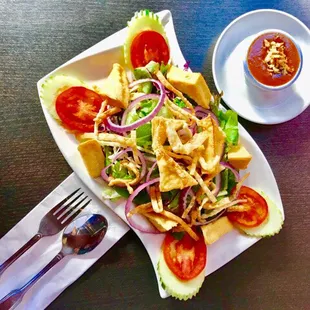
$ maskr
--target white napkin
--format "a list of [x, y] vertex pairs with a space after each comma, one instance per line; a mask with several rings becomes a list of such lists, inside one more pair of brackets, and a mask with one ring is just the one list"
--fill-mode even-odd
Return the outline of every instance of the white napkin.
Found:
[[[63, 182], [0, 240], [0, 262], [3, 262], [28, 241], [33, 235], [37, 233], [41, 219], [48, 211], [77, 188], [81, 188], [86, 195], [92, 199], [92, 201], [83, 212], [89, 212], [103, 214], [108, 220], [108, 229], [104, 239], [93, 251], [87, 254], [78, 256], [70, 256], [66, 257], [55, 266], [46, 274], [27, 292], [22, 301], [16, 309], [44, 309], [63, 291], [76, 280], [105, 253], [129, 230], [129, 227], [116, 215], [99, 200], [80, 180], [77, 176], [73, 173]], [[14, 263], [10, 266], [0, 278], [0, 299], [12, 290], [20, 287], [24, 284], [45, 266], [61, 249], [61, 240], [62, 232], [57, 235], [43, 238]]]

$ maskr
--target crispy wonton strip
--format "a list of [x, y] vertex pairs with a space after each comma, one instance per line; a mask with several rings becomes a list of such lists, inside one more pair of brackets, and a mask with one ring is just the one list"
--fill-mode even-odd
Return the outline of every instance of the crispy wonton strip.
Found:
[[151, 150], [149, 150], [139, 146], [137, 146], [137, 149], [146, 153], [153, 155], [155, 155], [155, 153]]
[[214, 209], [210, 212], [201, 216], [203, 219], [208, 218], [214, 216], [222, 211], [231, 207], [240, 203], [242, 203], [246, 201], [247, 200], [236, 200], [219, 207], [218, 207]]
[[133, 141], [134, 146], [132, 148], [133, 156], [134, 160], [137, 164], [141, 164], [140, 159], [139, 160], [136, 144], [136, 130], [132, 130], [131, 132], [131, 136], [130, 136]]
[[116, 134], [106, 133], [99, 133], [98, 136], [98, 140], [101, 142], [111, 142], [118, 143], [120, 146], [125, 147], [135, 147], [135, 144], [132, 138], [124, 137]]
[[216, 198], [206, 185], [203, 180], [197, 172], [196, 170], [194, 173], [195, 180], [196, 179], [203, 190], [207, 195], [208, 197], [211, 201], [211, 202], [215, 203], [217, 201]]
[[184, 211], [181, 217], [184, 219], [188, 216], [189, 212], [191, 211], [195, 204], [195, 198], [197, 197], [193, 196], [191, 199], [191, 200], [188, 206]]
[[98, 128], [102, 120], [101, 119], [101, 114], [103, 114], [103, 112], [107, 104], [107, 100], [105, 99], [102, 103], [99, 111], [94, 119], [93, 118], [94, 124], [94, 133], [97, 137], [98, 133]]
[[237, 195], [235, 194], [238, 194], [242, 185], [243, 185], [244, 181], [249, 177], [250, 173], [249, 172], [245, 174], [241, 179], [236, 186], [235, 190], [233, 194], [232, 199], [233, 200], [237, 198]]
[[137, 214], [142, 214], [150, 212], [154, 211], [153, 210], [151, 202], [150, 202], [143, 204], [139, 205], [130, 211], [127, 215], [129, 217], [131, 217], [133, 215], [139, 213]]
[[225, 205], [229, 204], [231, 201], [229, 197], [226, 197], [217, 202], [212, 204], [207, 202], [209, 201], [208, 197], [207, 197], [205, 198], [204, 198], [201, 204], [202, 205], [204, 209], [209, 210], [216, 209], [224, 206]]
[[174, 128], [168, 127], [167, 126], [166, 131], [168, 140], [174, 152], [183, 154], [188, 155], [198, 148], [203, 145], [203, 144], [207, 138], [207, 132], [203, 132], [197, 133], [187, 142], [183, 144], [177, 132]]
[[[193, 162], [192, 161], [192, 158], [190, 156], [186, 155], [177, 154], [169, 150], [168, 151], [168, 147], [164, 146], [164, 148], [166, 152], [170, 157], [178, 159], [181, 159], [189, 163]], [[171, 148], [170, 145], [169, 148]]]
[[169, 90], [175, 94], [182, 99], [182, 100], [191, 111], [194, 115], [194, 109], [192, 105], [184, 96], [180, 91], [176, 89], [173, 85], [169, 83], [159, 69], [158, 71], [156, 74], [156, 75], [158, 79], [165, 87], [165, 88]]
[[160, 209], [157, 198], [156, 191], [156, 186], [150, 186], [149, 192], [150, 194], [151, 202], [153, 210], [155, 213], [159, 213], [163, 210], [160, 211]]
[[140, 179], [140, 173], [136, 166], [132, 163], [130, 162], [123, 162], [122, 165], [124, 167], [131, 171], [135, 174], [135, 178], [131, 180], [129, 179], [119, 179], [119, 178], [111, 180], [108, 185], [111, 186], [116, 186], [114, 185], [122, 186], [126, 186], [128, 191], [130, 194], [133, 192], [133, 188], [130, 186], [138, 183]]
[[188, 120], [195, 121], [197, 124], [199, 121], [199, 119], [194, 115], [181, 108], [173, 103], [166, 97], [165, 104], [171, 112], [177, 116], [178, 118]]
[[239, 204], [232, 206], [227, 208], [227, 212], [241, 212], [248, 211], [252, 208], [250, 206], [246, 205], [237, 205]]
[[197, 234], [192, 230], [188, 224], [184, 222], [181, 218], [174, 214], [168, 211], [164, 210], [160, 213], [164, 216], [176, 222], [181, 225], [184, 229], [193, 239], [197, 241], [199, 238]]
[[158, 205], [159, 212], [162, 212], [163, 210], [163, 203], [160, 190], [159, 191], [159, 187], [157, 184], [155, 187], [155, 192]]

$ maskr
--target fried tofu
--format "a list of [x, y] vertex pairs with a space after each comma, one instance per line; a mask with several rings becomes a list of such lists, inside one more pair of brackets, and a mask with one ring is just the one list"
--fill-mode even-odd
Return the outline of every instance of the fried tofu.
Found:
[[78, 147], [78, 150], [80, 153], [84, 163], [90, 176], [94, 178], [101, 176], [101, 172], [105, 165], [105, 158], [100, 144], [96, 140], [92, 139], [81, 143]]
[[186, 71], [172, 65], [167, 72], [167, 80], [177, 89], [191, 98], [199, 105], [205, 108], [209, 109], [209, 103], [211, 99], [211, 93], [207, 84], [204, 78], [201, 73], [197, 73]]
[[252, 156], [246, 149], [243, 145], [240, 144], [236, 146], [231, 148], [227, 154], [229, 163], [235, 168], [238, 169], [246, 169], [248, 165], [252, 158]]
[[178, 223], [159, 214], [153, 213], [144, 213], [146, 214], [142, 214], [147, 217], [150, 222], [161, 232], [165, 232], [170, 230], [178, 225]]
[[200, 227], [203, 233], [205, 244], [208, 245], [212, 244], [217, 241], [220, 237], [224, 235], [233, 229], [234, 227], [228, 219], [227, 216], [223, 216], [225, 217], [221, 217], [217, 220], [209, 224]]
[[130, 96], [129, 89], [129, 83], [127, 78], [125, 69], [119, 64], [115, 63], [111, 72], [101, 88], [97, 87], [100, 94], [107, 98], [109, 105], [125, 109], [128, 105]]

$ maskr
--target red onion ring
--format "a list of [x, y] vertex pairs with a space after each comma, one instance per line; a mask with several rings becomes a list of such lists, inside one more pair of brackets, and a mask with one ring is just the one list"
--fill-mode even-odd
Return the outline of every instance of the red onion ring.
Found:
[[211, 111], [200, 106], [196, 106], [194, 109], [195, 111], [196, 117], [200, 118], [204, 118], [208, 116], [209, 115], [211, 116], [214, 121], [215, 121], [218, 126], [219, 126], [219, 121], [215, 114]]
[[[155, 161], [149, 170], [146, 177], [146, 182], [149, 182], [150, 180], [151, 175], [154, 170], [156, 165], [157, 165], [157, 161]], [[149, 193], [149, 186], [146, 188], [148, 193]]]
[[220, 162], [220, 166], [221, 165], [226, 168], [230, 170], [234, 175], [237, 183], [238, 182], [240, 181], [240, 176], [236, 169], [232, 167], [229, 163], [225, 162]]
[[[108, 182], [110, 181], [109, 177], [106, 172], [109, 167], [111, 167], [114, 162], [123, 155], [131, 151], [132, 153], [132, 147], [131, 149], [130, 147], [123, 150], [117, 154], [112, 158], [112, 162], [101, 171], [101, 176], [104, 181]], [[146, 173], [146, 162], [144, 157], [142, 153], [138, 150], [137, 151], [137, 152], [139, 159], [141, 163], [141, 170], [139, 182], [145, 175]]]
[[130, 104], [124, 112], [122, 118], [121, 122], [121, 126], [125, 126], [126, 120], [129, 113], [137, 104], [144, 100], [151, 99], [158, 99], [159, 97], [159, 95], [157, 94], [147, 94], [139, 97], [130, 103]]
[[135, 86], [136, 85], [147, 82], [152, 82], [157, 84], [160, 90], [160, 94], [159, 99], [157, 105], [151, 113], [144, 117], [129, 125], [119, 126], [112, 122], [110, 118], [107, 118], [107, 128], [117, 133], [121, 133], [133, 130], [148, 122], [152, 120], [160, 110], [164, 103], [164, 100], [166, 95], [164, 86], [158, 81], [154, 79], [141, 79], [130, 84], [129, 86], [130, 88]]
[[[137, 187], [134, 191], [129, 197], [126, 203], [125, 208], [125, 215], [128, 222], [134, 229], [136, 229], [141, 232], [154, 234], [158, 234], [162, 233], [158, 231], [146, 218], [141, 215], [137, 214], [133, 215], [130, 217], [128, 217], [128, 213], [134, 208], [133, 200], [142, 190], [151, 185], [159, 182], [159, 178], [156, 178]], [[139, 223], [136, 222], [133, 218], [134, 216], [137, 220], [139, 217]]]

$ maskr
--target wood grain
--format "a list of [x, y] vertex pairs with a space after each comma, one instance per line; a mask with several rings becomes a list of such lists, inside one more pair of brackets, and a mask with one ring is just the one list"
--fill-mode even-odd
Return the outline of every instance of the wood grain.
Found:
[[[77, 54], [123, 27], [135, 11], [145, 7], [157, 11], [169, 8], [172, 12], [176, 31], [182, 51], [194, 70], [202, 70], [208, 82], [212, 86], [211, 58], [215, 42], [219, 34], [230, 21], [246, 11], [265, 7], [281, 9], [293, 14], [302, 20], [306, 25], [310, 25], [310, 1], [269, 1], [265, 0], [213, 1], [194, 0], [186, 1], [81, 1], [42, 0], [30, 1], [0, 1], [0, 131], [1, 135], [0, 192], [0, 237], [5, 234], [54, 188], [70, 174], [71, 170], [55, 144], [43, 117], [37, 94], [36, 83], [40, 78]], [[194, 299], [185, 303], [170, 299], [162, 300], [159, 296], [154, 272], [150, 261], [141, 243], [134, 233], [130, 232], [120, 241], [85, 274], [51, 304], [48, 309], [228, 309], [274, 309], [310, 309], [309, 295], [310, 243], [309, 229], [310, 219], [310, 142], [309, 135], [310, 113], [309, 109], [295, 119], [282, 125], [264, 126], [240, 120], [261, 148], [272, 167], [280, 189], [286, 214], [285, 227], [279, 235], [271, 239], [261, 241], [227, 265], [207, 278], [198, 296]]]

